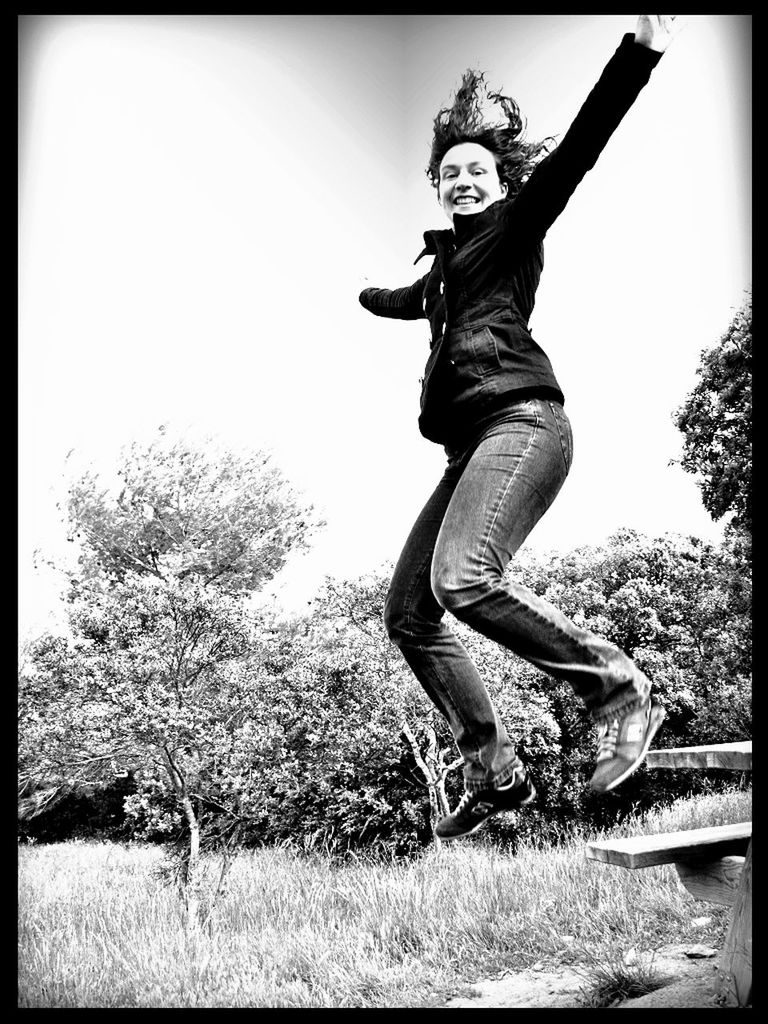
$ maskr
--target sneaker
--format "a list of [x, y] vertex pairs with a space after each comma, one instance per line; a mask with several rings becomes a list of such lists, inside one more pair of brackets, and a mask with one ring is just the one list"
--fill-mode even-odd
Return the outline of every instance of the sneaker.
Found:
[[515, 810], [533, 801], [536, 795], [536, 790], [525, 772], [522, 781], [518, 782], [516, 774], [508, 785], [500, 788], [484, 790], [475, 793], [465, 792], [457, 808], [450, 814], [440, 819], [435, 829], [435, 834], [439, 839], [448, 840], [460, 838], [471, 834], [479, 828], [492, 816], [500, 812]]
[[598, 792], [606, 792], [617, 786], [636, 770], [646, 756], [651, 742], [665, 717], [665, 712], [660, 706], [649, 699], [645, 704], [598, 726], [596, 769], [589, 783], [591, 789]]

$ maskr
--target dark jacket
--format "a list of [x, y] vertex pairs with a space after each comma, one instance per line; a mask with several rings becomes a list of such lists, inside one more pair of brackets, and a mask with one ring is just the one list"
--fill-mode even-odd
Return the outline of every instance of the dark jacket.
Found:
[[415, 262], [427, 255], [435, 256], [430, 271], [412, 285], [395, 290], [367, 288], [360, 294], [361, 305], [376, 315], [401, 319], [429, 318], [431, 328], [431, 349], [422, 383], [419, 429], [428, 440], [448, 444], [468, 435], [491, 415], [530, 390], [564, 400], [548, 357], [531, 336], [528, 326], [543, 265], [543, 238], [648, 80], [661, 55], [636, 42], [629, 32], [615, 52], [558, 147], [541, 160], [514, 198], [497, 201], [478, 214], [455, 216], [453, 229], [425, 231], [425, 247]]

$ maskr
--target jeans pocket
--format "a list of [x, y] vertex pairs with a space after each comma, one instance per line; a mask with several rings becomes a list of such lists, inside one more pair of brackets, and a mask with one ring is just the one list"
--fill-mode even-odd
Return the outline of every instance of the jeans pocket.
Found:
[[566, 475], [570, 470], [573, 459], [573, 436], [570, 422], [562, 407], [558, 403], [547, 401], [552, 412], [557, 428], [566, 470]]

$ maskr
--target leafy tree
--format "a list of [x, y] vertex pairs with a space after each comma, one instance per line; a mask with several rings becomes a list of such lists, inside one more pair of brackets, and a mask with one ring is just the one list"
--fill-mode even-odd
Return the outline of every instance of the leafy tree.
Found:
[[676, 426], [684, 433], [684, 451], [681, 464], [686, 471], [699, 475], [703, 503], [715, 521], [731, 513], [730, 528], [751, 534], [752, 520], [751, 495], [752, 466], [751, 453], [752, 403], [752, 307], [751, 296], [737, 312], [718, 345], [702, 352], [698, 372], [699, 381], [675, 415]]
[[323, 524], [314, 517], [312, 507], [304, 505], [265, 452], [240, 453], [217, 449], [211, 441], [200, 447], [163, 429], [149, 445], [133, 442], [122, 454], [117, 468], [118, 494], [103, 485], [96, 474], [86, 473], [70, 485], [65, 507], [72, 540], [80, 543], [79, 569], [73, 582], [75, 588], [86, 579], [100, 578], [108, 582], [121, 581], [127, 572], [151, 575], [161, 580], [195, 578], [229, 593], [254, 592], [281, 570], [289, 553], [307, 548], [310, 535]]
[[[262, 791], [252, 783], [252, 764], [275, 730], [254, 730], [254, 678], [260, 674], [258, 619], [247, 604], [247, 597], [282, 565], [288, 551], [303, 545], [312, 526], [311, 509], [303, 507], [277, 471], [261, 456], [211, 455], [163, 436], [144, 449], [132, 445], [120, 468], [122, 487], [116, 498], [90, 474], [72, 485], [67, 506], [73, 533], [81, 543], [79, 572], [70, 574], [68, 600], [70, 639], [43, 637], [31, 646], [20, 688], [21, 781], [25, 798], [36, 802], [35, 794], [62, 795], [112, 780], [117, 770], [132, 770], [138, 787], [126, 807], [144, 826], [171, 832], [182, 819], [187, 842], [185, 873], [190, 919], [195, 917], [200, 839], [227, 841], [241, 824], [255, 815]], [[155, 795], [165, 802], [159, 813]], [[207, 819], [213, 827], [200, 832]]]
[[63, 792], [76, 793], [96, 783], [107, 784], [121, 771], [132, 771], [138, 782], [138, 801], [162, 779], [163, 788], [173, 793], [177, 810], [160, 825], [170, 832], [183, 814], [189, 846], [185, 860], [190, 908], [194, 907], [202, 814], [207, 802], [227, 790], [227, 811], [244, 798], [235, 776], [249, 755], [233, 756], [232, 748], [253, 743], [246, 720], [250, 684], [241, 667], [242, 658], [252, 650], [251, 632], [242, 601], [196, 582], [165, 581], [126, 572], [122, 581], [107, 589], [87, 585], [73, 602], [69, 614], [75, 639], [41, 637], [32, 653], [34, 670], [27, 674], [20, 687], [22, 782], [30, 774], [60, 785]]

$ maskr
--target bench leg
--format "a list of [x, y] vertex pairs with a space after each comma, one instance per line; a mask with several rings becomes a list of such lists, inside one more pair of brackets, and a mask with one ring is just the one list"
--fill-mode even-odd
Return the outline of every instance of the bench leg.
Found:
[[750, 841], [742, 871], [739, 887], [720, 963], [718, 993], [725, 1006], [745, 1006], [752, 1003], [752, 904], [751, 900], [752, 864], [752, 845]]
[[726, 856], [714, 861], [703, 859], [699, 859], [675, 863], [675, 867], [682, 884], [695, 899], [707, 901], [723, 905], [733, 906], [737, 898], [742, 870], [745, 859], [743, 856]]

